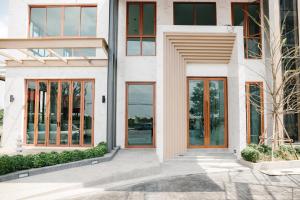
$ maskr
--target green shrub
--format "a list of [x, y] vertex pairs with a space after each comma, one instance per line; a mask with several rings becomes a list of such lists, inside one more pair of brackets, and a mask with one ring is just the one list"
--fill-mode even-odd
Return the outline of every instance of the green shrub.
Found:
[[299, 156], [300, 154], [300, 146], [296, 146], [295, 149], [295, 150]]
[[272, 148], [270, 146], [263, 144], [262, 145], [258, 145], [257, 148], [258, 151], [263, 154], [270, 155], [271, 155], [272, 151]]
[[83, 151], [79, 150], [68, 151], [64, 151], [60, 153], [56, 152], [47, 153], [43, 152], [38, 154], [32, 155], [27, 155], [25, 156], [21, 155], [7, 156], [9, 155], [0, 156], [0, 175], [2, 175], [17, 171], [34, 168], [38, 168], [42, 167], [55, 165], [61, 163], [65, 163], [91, 158], [100, 157], [107, 153], [107, 148], [106, 143], [99, 143], [97, 146]]
[[243, 159], [247, 161], [254, 162], [254, 163], [258, 161], [260, 157], [260, 152], [256, 149], [251, 146], [250, 146], [246, 147], [246, 148], [242, 150], [241, 155]]
[[280, 147], [279, 145], [278, 151], [277, 149], [274, 153], [275, 157], [285, 160], [291, 160], [295, 159], [296, 150], [290, 146], [286, 145], [281, 145]]

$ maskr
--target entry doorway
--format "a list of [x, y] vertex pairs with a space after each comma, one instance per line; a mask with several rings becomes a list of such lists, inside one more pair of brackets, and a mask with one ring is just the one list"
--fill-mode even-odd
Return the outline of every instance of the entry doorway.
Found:
[[188, 91], [188, 107], [188, 148], [228, 148], [228, 135], [227, 131], [228, 127], [227, 110], [227, 79], [222, 77], [223, 78], [214, 78], [192, 77], [188, 77], [187, 81]]

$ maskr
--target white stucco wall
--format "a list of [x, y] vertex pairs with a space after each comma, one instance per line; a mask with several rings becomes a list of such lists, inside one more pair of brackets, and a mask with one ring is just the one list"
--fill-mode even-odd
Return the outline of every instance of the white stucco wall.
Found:
[[[17, 138], [21, 137], [23, 140], [24, 128], [25, 94], [25, 79], [84, 79], [86, 78], [95, 79], [95, 83], [94, 120], [95, 120], [94, 127], [94, 135], [95, 139], [94, 141], [95, 145], [102, 141], [106, 141], [106, 113], [107, 115], [106, 103], [102, 103], [102, 95], [106, 96], [107, 92], [106, 82], [107, 82], [107, 67], [86, 67], [84, 71], [79, 67], [54, 67], [50, 68], [40, 67], [17, 67], [19, 68], [9, 67], [6, 74], [5, 108], [4, 129], [4, 134], [2, 144], [5, 147], [15, 147]], [[15, 99], [11, 104], [9, 101], [10, 95], [13, 95]]]
[[0, 81], [0, 109], [4, 109], [4, 100], [5, 86], [5, 82], [4, 81]]

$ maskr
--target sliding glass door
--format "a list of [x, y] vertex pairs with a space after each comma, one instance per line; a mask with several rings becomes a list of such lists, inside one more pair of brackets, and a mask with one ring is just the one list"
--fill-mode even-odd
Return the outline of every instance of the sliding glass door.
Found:
[[191, 148], [196, 148], [200, 147], [209, 148], [223, 148], [227, 147], [227, 84], [225, 78], [188, 78], [188, 107], [189, 111], [188, 118], [188, 146]]
[[28, 80], [26, 84], [26, 109], [26, 136], [25, 138], [26, 144], [48, 146], [91, 146], [93, 143], [93, 132], [94, 98], [94, 80]]

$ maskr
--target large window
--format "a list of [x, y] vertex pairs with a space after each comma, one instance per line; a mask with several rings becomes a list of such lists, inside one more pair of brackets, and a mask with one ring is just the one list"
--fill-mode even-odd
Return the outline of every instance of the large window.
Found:
[[245, 58], [261, 58], [261, 29], [259, 23], [260, 25], [260, 7], [259, 3], [232, 3], [232, 22], [233, 26], [243, 26], [244, 28], [244, 40], [245, 54]]
[[246, 85], [246, 110], [247, 116], [247, 142], [248, 144], [253, 143], [258, 144], [260, 141], [260, 137], [263, 136], [264, 128], [264, 123], [263, 116], [264, 118], [263, 109], [263, 83], [261, 82], [247, 82]]
[[127, 5], [127, 55], [134, 56], [154, 56], [156, 53], [156, 4], [153, 2], [129, 2]]
[[189, 3], [178, 2], [174, 3], [174, 25], [216, 25], [216, 3]]
[[78, 37], [80, 36], [85, 37], [96, 36], [97, 12], [97, 6], [36, 6], [32, 6], [30, 9], [30, 37]]
[[26, 83], [26, 112], [25, 116], [26, 120], [25, 137], [25, 143], [30, 145], [53, 146], [93, 146], [94, 110], [94, 80], [28, 80]]

